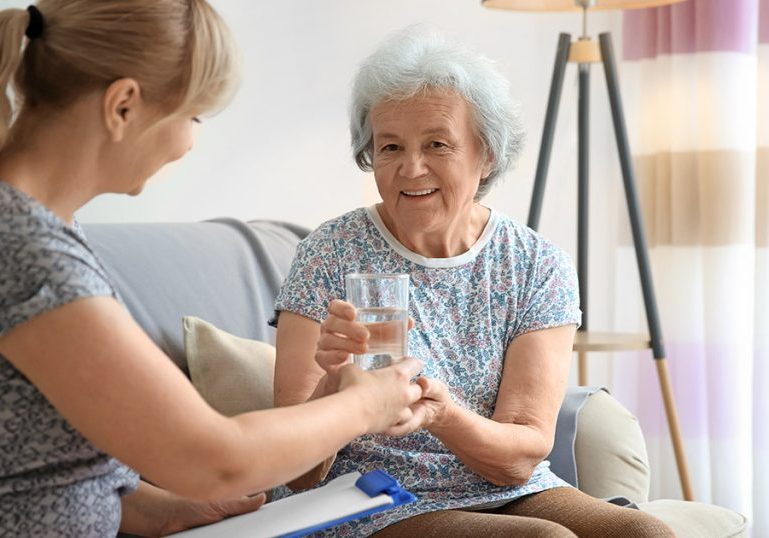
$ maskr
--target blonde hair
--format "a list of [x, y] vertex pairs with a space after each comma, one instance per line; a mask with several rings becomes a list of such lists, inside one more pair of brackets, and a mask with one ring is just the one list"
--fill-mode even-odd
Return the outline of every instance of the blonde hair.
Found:
[[43, 106], [64, 107], [89, 92], [104, 88], [119, 78], [133, 78], [140, 84], [143, 99], [161, 106], [166, 114], [184, 111], [196, 114], [215, 111], [224, 106], [237, 86], [238, 70], [237, 50], [227, 26], [213, 8], [204, 0], [39, 0], [36, 4], [44, 20], [41, 36], [30, 39], [23, 37], [30, 19], [27, 10], [9, 9], [0, 11], [0, 149], [6, 141], [16, 113], [21, 109], [32, 109]]

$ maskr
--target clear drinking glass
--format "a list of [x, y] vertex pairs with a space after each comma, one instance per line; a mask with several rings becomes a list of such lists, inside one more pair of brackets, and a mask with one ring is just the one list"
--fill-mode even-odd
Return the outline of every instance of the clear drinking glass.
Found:
[[409, 274], [378, 274], [356, 273], [345, 275], [346, 300], [355, 306], [357, 310], [356, 320], [366, 325], [370, 333], [367, 354], [353, 355], [354, 363], [363, 369], [372, 369], [383, 368], [401, 360], [409, 353], [407, 347], [409, 287]]

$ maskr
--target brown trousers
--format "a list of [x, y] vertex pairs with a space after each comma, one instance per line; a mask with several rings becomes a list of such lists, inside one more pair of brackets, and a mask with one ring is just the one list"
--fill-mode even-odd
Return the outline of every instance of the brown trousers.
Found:
[[378, 538], [458, 538], [475, 537], [494, 538], [498, 537], [547, 538], [599, 537], [604, 538], [674, 538], [674, 532], [662, 521], [641, 511], [617, 506], [585, 494], [574, 488], [555, 488], [521, 498], [499, 508], [487, 511], [445, 510], [418, 515], [391, 525], [371, 536]]

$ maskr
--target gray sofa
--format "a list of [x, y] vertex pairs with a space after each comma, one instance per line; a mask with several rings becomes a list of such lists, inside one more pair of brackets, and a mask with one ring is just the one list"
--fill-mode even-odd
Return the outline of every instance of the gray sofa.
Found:
[[[290, 264], [297, 242], [308, 233], [306, 229], [286, 223], [267, 221], [244, 222], [234, 219], [217, 219], [211, 221], [192, 223], [91, 224], [83, 227], [95, 250], [110, 271], [114, 282], [136, 320], [181, 369], [187, 372], [181, 321], [183, 316], [197, 316], [230, 333], [246, 339], [274, 342], [274, 331], [267, 322], [273, 314], [273, 302]], [[569, 391], [558, 421], [556, 445], [550, 459], [554, 470], [585, 492], [600, 498], [621, 496], [668, 522], [679, 536], [717, 538], [749, 535], [747, 523], [741, 515], [716, 506], [673, 500], [648, 500], [649, 480], [648, 461], [642, 433], [635, 417], [604, 391], [574, 388]]]

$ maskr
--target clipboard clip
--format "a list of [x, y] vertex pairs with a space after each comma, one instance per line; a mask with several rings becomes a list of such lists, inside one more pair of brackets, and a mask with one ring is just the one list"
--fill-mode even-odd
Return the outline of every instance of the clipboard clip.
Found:
[[376, 469], [361, 475], [355, 482], [355, 486], [370, 497], [374, 497], [381, 494], [386, 494], [393, 498], [394, 504], [398, 505], [413, 502], [417, 499], [415, 496], [401, 487], [397, 480], [381, 469]]

